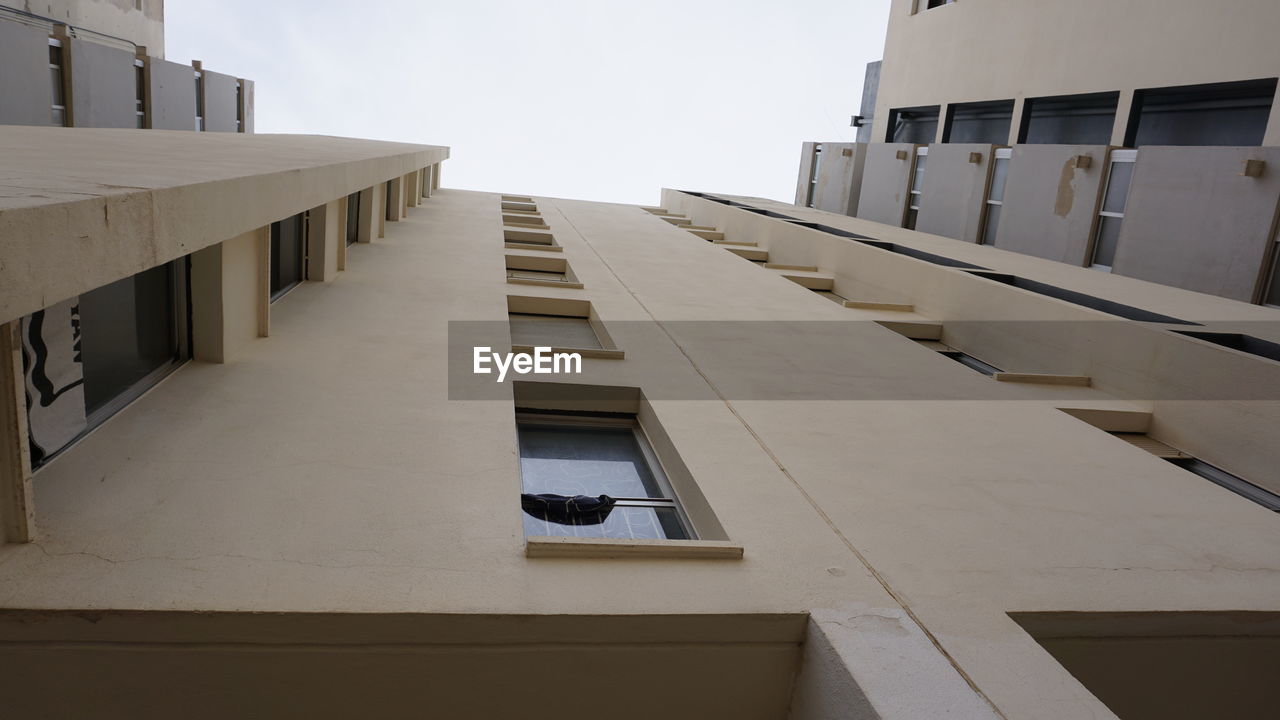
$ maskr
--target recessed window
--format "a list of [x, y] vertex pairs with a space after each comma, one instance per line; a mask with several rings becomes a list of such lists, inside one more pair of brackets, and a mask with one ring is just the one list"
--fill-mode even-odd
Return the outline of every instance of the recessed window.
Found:
[[926, 0], [925, 9], [931, 9], [943, 6], [943, 5], [952, 4], [957, 0]]
[[593, 538], [686, 540], [696, 537], [644, 432], [634, 416], [617, 414], [569, 415], [518, 412], [517, 417], [525, 536], [559, 536]]
[[92, 430], [182, 364], [189, 355], [187, 321], [187, 262], [184, 258], [109, 284], [30, 315], [22, 320], [23, 363], [28, 405], [28, 428], [33, 466], [39, 466]]
[[516, 244], [528, 246], [543, 246], [540, 250], [556, 246], [554, 235], [548, 231], [531, 227], [504, 227], [503, 232], [504, 241], [508, 244]]
[[205, 106], [204, 83], [203, 75], [200, 71], [196, 71], [194, 79], [195, 85], [195, 100], [196, 104], [195, 115], [195, 131], [205, 131]]
[[1106, 92], [1052, 97], [1032, 98], [1025, 100], [1018, 142], [1032, 144], [1108, 145], [1112, 136], [1119, 97], [1119, 92]]
[[346, 206], [346, 216], [345, 241], [348, 246], [357, 243], [359, 239], [360, 219], [360, 209], [361, 192], [356, 192], [348, 195]]
[[815, 294], [820, 296], [842, 306], [842, 308], [848, 299], [830, 290], [814, 290]]
[[886, 142], [929, 144], [935, 141], [939, 122], [940, 105], [906, 108], [897, 108], [890, 111]]
[[135, 77], [135, 105], [136, 127], [140, 129], [145, 127], [146, 95], [146, 83], [145, 64], [143, 60], [139, 59], [135, 59], [134, 63]]
[[1008, 143], [1009, 139], [1014, 104], [1013, 100], [990, 101], [952, 104], [948, 106], [942, 139], [943, 143], [975, 143], [1001, 145]]
[[584, 357], [623, 359], [624, 353], [614, 345], [603, 323], [597, 318], [589, 301], [576, 299], [521, 296], [507, 296], [512, 347], [521, 351], [536, 347], [550, 347], [557, 350], [582, 351]]
[[982, 374], [990, 377], [997, 373], [1001, 372], [1001, 369], [964, 352], [955, 349], [936, 340], [926, 339], [916, 339], [917, 343]]
[[244, 90], [242, 81], [237, 80], [235, 84], [236, 96], [236, 132], [244, 132]]
[[305, 214], [299, 214], [271, 224], [270, 250], [271, 254], [270, 285], [271, 300], [275, 301], [301, 282], [305, 277]]
[[823, 145], [816, 142], [811, 160], [811, 166], [809, 176], [809, 181], [807, 186], [805, 206], [810, 208], [814, 207], [815, 197], [822, 159]]
[[997, 233], [1011, 158], [1012, 148], [999, 148], [995, 150], [992, 168], [992, 175], [986, 202], [986, 216], [984, 222], [982, 238], [983, 244], [994, 245]]
[[917, 148], [911, 175], [907, 209], [902, 227], [914, 230], [917, 223], [921, 202], [923, 182], [928, 152], [928, 147]]
[[67, 126], [66, 100], [66, 80], [64, 74], [64, 51], [61, 41], [57, 39], [49, 38], [49, 60], [52, 104], [51, 109], [51, 121], [54, 126]]
[[1131, 147], [1146, 145], [1217, 146], [1257, 146], [1262, 144], [1277, 90], [1277, 78], [1139, 90], [1135, 92], [1125, 144]]
[[1111, 154], [1102, 205], [1098, 214], [1098, 221], [1094, 236], [1093, 249], [1090, 266], [1095, 269], [1110, 272], [1115, 261], [1120, 233], [1127, 202], [1127, 197], [1136, 162], [1136, 150], [1114, 150]]
[[573, 274], [568, 262], [560, 257], [516, 255], [506, 255], [507, 278], [509, 283], [560, 286], [582, 288], [581, 284]]
[[548, 227], [540, 214], [534, 213], [523, 213], [507, 212], [502, 215], [503, 225], [514, 225], [531, 227], [541, 229], [547, 229]]

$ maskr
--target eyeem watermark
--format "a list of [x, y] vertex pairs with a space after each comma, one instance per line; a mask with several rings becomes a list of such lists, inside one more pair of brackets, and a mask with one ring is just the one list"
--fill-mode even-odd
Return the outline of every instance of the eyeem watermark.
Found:
[[495, 352], [488, 346], [478, 346], [473, 348], [473, 373], [478, 374], [492, 374], [496, 371], [498, 376], [496, 382], [503, 382], [509, 370], [519, 374], [582, 374], [582, 358], [579, 353], [565, 352], [553, 352], [551, 347], [534, 347], [532, 353], [516, 352], [507, 353]]

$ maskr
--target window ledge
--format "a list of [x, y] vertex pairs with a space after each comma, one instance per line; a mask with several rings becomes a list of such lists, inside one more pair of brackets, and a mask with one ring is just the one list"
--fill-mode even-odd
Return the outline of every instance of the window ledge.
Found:
[[578, 538], [547, 536], [531, 536], [526, 538], [525, 555], [531, 558], [658, 558], [681, 559], [741, 559], [743, 555], [743, 546], [731, 542], [699, 540], [631, 540], [604, 538]]
[[533, 250], [539, 251], [562, 252], [563, 248], [558, 245], [551, 245], [535, 243], [521, 243], [508, 241], [504, 243], [504, 248], [510, 249]]
[[[587, 348], [555, 347], [551, 347], [549, 352], [558, 353], [577, 353], [584, 358], [607, 359], [625, 359], [625, 351], [616, 349]], [[534, 346], [512, 344], [512, 352], [530, 353], [534, 352]]]
[[1005, 382], [1052, 385], [1089, 387], [1092, 379], [1088, 376], [1065, 375], [1053, 374], [996, 372], [992, 376], [996, 381]]
[[585, 286], [580, 282], [564, 281], [544, 280], [525, 278], [509, 278], [507, 280], [508, 284], [528, 285], [574, 289], [581, 289]]

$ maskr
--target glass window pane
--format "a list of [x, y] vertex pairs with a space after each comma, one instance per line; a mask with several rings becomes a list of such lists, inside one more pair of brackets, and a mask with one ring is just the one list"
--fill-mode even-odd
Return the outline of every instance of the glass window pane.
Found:
[[348, 196], [347, 209], [346, 238], [347, 246], [358, 242], [359, 228], [360, 202], [360, 193], [358, 192]]
[[172, 265], [167, 264], [80, 295], [81, 342], [86, 410], [92, 413], [158, 368], [174, 360], [177, 352], [177, 339], [175, 335]]
[[1136, 162], [1112, 162], [1108, 183], [1103, 205], [1103, 211], [1109, 212], [1124, 213], [1127, 194]]
[[659, 498], [663, 495], [630, 427], [573, 427], [520, 423], [518, 427], [522, 477], [524, 492], [536, 494], [581, 495], [597, 496], [603, 494], [618, 498]]
[[987, 218], [983, 238], [983, 243], [994, 246], [997, 233], [1002, 206], [995, 204], [987, 204]]
[[52, 110], [51, 119], [52, 125], [57, 126], [65, 126], [65, 110], [60, 107], [54, 107]]
[[508, 278], [543, 280], [563, 282], [566, 281], [564, 273], [549, 271], [514, 269], [508, 269]]
[[1117, 248], [1122, 219], [1109, 217], [1101, 217], [1094, 254], [1093, 264], [1109, 267], [1113, 266]]
[[271, 295], [276, 296], [303, 280], [303, 240], [302, 215], [296, 215], [273, 224], [271, 228]]
[[60, 67], [54, 67], [50, 69], [52, 105], [65, 105], [64, 98], [64, 90], [62, 78], [62, 72]]
[[911, 229], [915, 229], [918, 210], [913, 206], [908, 212], [904, 224], [904, 228]]
[[1007, 178], [1010, 159], [1006, 158], [996, 158], [993, 170], [993, 174], [989, 199], [1002, 202]]
[[603, 347], [586, 318], [560, 317], [512, 313], [509, 318], [513, 345], [536, 346], [545, 346], [563, 348], [584, 348], [593, 349]]
[[682, 528], [675, 509], [669, 508], [615, 506], [603, 523], [592, 525], [565, 525], [543, 521], [523, 513], [525, 536], [545, 536], [628, 539], [688, 539], [688, 535]]

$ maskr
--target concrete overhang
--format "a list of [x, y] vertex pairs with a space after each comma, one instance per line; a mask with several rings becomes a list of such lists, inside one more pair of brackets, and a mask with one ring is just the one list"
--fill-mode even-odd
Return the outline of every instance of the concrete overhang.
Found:
[[448, 147], [321, 136], [185, 132], [181, 131], [0, 126], [0, 305], [1, 323], [303, 211], [449, 158]]

